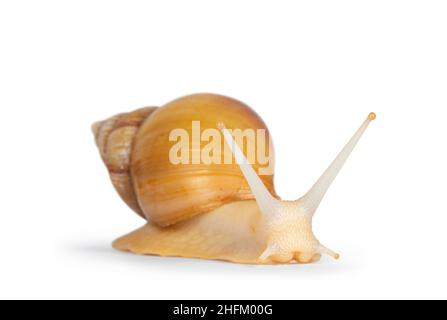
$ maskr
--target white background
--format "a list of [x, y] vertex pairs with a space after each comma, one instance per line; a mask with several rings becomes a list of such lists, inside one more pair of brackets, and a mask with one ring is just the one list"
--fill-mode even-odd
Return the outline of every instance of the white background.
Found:
[[[0, 298], [250, 298], [255, 299], [362, 298], [447, 298], [447, 202], [446, 198], [447, 164], [447, 3], [443, 1], [180, 1], [16, 1], [0, 1], [0, 131], [1, 135], [0, 268]], [[215, 92], [238, 98], [253, 107], [266, 121], [275, 140], [277, 160], [276, 189], [283, 198], [296, 199], [308, 189], [371, 110], [378, 114], [317, 212], [314, 231], [321, 241], [342, 254], [340, 262], [325, 258], [317, 265], [255, 266], [172, 258], [140, 257], [113, 251], [110, 241], [142, 225], [143, 221], [130, 211], [114, 192], [93, 141], [89, 125], [96, 120], [146, 105], [161, 105], [186, 93]]]

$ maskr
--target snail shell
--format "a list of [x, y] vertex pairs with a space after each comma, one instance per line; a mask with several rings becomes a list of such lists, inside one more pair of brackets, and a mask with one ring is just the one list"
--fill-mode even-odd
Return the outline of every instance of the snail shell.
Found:
[[[192, 136], [192, 121], [199, 121], [201, 131], [216, 127], [217, 121], [224, 121], [229, 128], [252, 129], [264, 129], [268, 135], [268, 129], [260, 117], [246, 105], [234, 99], [214, 94], [196, 94], [175, 100], [160, 108], [151, 107], [140, 109], [131, 113], [118, 115], [94, 125], [96, 141], [115, 187], [122, 198], [133, 210], [153, 223], [160, 226], [168, 226], [203, 213], [209, 212], [225, 204], [237, 201], [253, 200], [254, 197], [236, 162], [227, 165], [217, 164], [189, 164], [183, 165], [173, 164], [169, 158], [169, 152], [173, 145], [169, 140], [170, 133], [175, 129], [183, 128]], [[266, 175], [261, 178], [268, 189], [274, 194], [273, 175]], [[200, 149], [208, 142], [202, 140]], [[257, 168], [261, 165], [256, 162], [253, 167]]]

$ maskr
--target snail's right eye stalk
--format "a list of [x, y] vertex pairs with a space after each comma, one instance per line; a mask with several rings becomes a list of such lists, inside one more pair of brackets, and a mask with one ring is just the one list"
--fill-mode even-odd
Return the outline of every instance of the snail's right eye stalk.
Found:
[[242, 151], [233, 137], [229, 130], [225, 127], [224, 123], [220, 122], [217, 125], [222, 132], [225, 140], [232, 152], [235, 157], [236, 162], [239, 166], [246, 180], [249, 185], [251, 190], [254, 195], [262, 213], [266, 216], [271, 216], [275, 211], [279, 203], [277, 199], [273, 197], [244, 155]]

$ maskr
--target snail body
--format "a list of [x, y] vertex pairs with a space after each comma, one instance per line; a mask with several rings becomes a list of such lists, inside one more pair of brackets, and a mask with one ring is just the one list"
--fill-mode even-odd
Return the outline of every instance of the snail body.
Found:
[[[312, 233], [312, 217], [326, 191], [372, 118], [372, 113], [341, 153], [309, 192], [297, 201], [283, 201], [276, 195], [273, 182], [274, 172], [274, 153], [268, 129], [262, 119], [248, 106], [232, 98], [211, 94], [196, 94], [175, 100], [161, 107], [149, 107], [112, 117], [93, 126], [96, 142], [116, 190], [128, 206], [147, 221], [145, 226], [115, 241], [113, 245], [116, 249], [141, 254], [188, 257], [258, 264], [299, 262], [306, 263], [318, 260], [323, 253], [338, 258], [337, 254], [320, 244]], [[196, 123], [201, 127], [197, 133]]]

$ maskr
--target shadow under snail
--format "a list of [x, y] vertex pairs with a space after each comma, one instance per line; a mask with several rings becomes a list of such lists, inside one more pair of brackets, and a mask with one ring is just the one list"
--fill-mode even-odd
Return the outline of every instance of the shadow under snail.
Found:
[[[312, 218], [323, 197], [370, 122], [376, 118], [374, 113], [369, 114], [365, 121], [329, 167], [305, 195], [294, 201], [281, 201], [274, 190], [273, 175], [258, 175], [264, 164], [257, 159], [247, 160], [248, 147], [241, 146], [241, 141], [236, 142], [231, 129], [242, 130], [263, 130], [266, 134], [266, 144], [272, 145], [268, 130], [262, 119], [248, 106], [232, 98], [213, 94], [196, 94], [177, 99], [161, 107], [149, 107], [118, 115], [93, 125], [96, 142], [115, 188], [128, 206], [147, 221], [145, 226], [116, 240], [113, 245], [116, 249], [141, 254], [223, 260], [239, 263], [258, 264], [287, 263], [307, 263], [318, 261], [323, 253], [338, 259], [339, 255], [321, 244], [312, 232]], [[194, 122], [200, 124], [201, 130], [213, 129], [223, 138], [220, 147], [213, 150], [212, 159], [222, 159], [228, 150], [233, 161], [227, 163], [195, 161], [186, 164], [173, 162], [169, 155], [173, 148], [172, 133], [178, 130], [194, 135]], [[209, 133], [205, 140], [193, 141], [187, 147], [186, 158], [197, 156], [214, 135]], [[257, 135], [246, 135], [245, 139], [249, 145]], [[273, 148], [269, 148], [269, 161], [273, 162]], [[259, 153], [260, 146], [254, 143], [255, 149], [251, 150]]]

